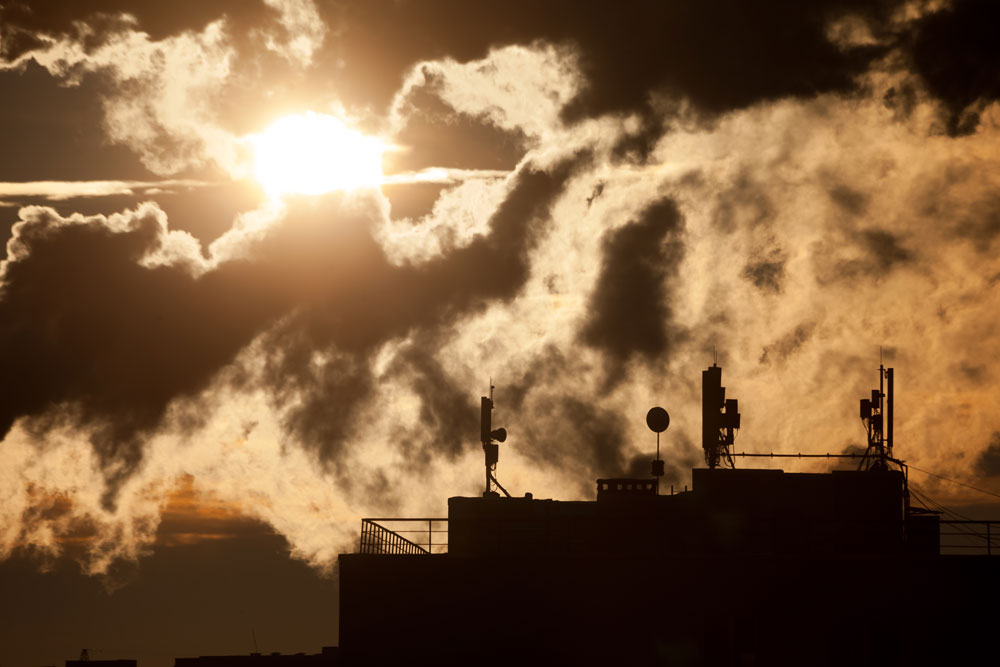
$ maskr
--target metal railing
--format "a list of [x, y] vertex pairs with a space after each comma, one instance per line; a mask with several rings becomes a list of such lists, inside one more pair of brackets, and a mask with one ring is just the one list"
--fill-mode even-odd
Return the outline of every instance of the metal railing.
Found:
[[363, 518], [359, 548], [359, 553], [366, 554], [439, 554], [448, 552], [448, 518]]
[[952, 555], [977, 555], [1000, 556], [1000, 521], [972, 520], [940, 520], [940, 553]]

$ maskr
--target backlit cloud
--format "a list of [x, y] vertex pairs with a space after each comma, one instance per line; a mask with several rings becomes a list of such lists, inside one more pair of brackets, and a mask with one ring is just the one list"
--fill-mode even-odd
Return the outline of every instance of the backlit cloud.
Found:
[[[84, 567], [95, 573], [153, 550], [163, 521], [179, 527], [178, 493], [275, 528], [298, 557], [325, 568], [353, 538], [358, 516], [390, 512], [440, 514], [442, 497], [479, 492], [476, 398], [496, 382], [496, 422], [509, 428], [498, 474], [508, 490], [557, 497], [586, 497], [596, 476], [641, 473], [655, 442], [641, 418], [656, 403], [672, 413], [663, 447], [671, 480], [681, 486], [700, 455], [699, 371], [718, 355], [729, 394], [741, 400], [740, 450], [838, 452], [864, 441], [855, 403], [875, 382], [880, 346], [892, 351], [897, 383], [897, 454], [919, 466], [965, 479], [991, 474], [997, 424], [989, 398], [996, 386], [1000, 216], [1000, 114], [993, 43], [981, 33], [995, 12], [989, 3], [838, 2], [780, 3], [778, 11], [743, 2], [657, 3], [584, 11], [576, 3], [211, 2], [178, 17], [110, 1], [35, 13], [19, 2], [4, 3], [3, 78], [42, 65], [55, 85], [94, 86], [102, 101], [100, 133], [167, 180], [1, 183], [0, 201], [45, 198], [50, 205], [0, 208], [13, 226], [0, 276], [0, 556], [24, 546], [54, 555], [72, 539], [85, 540]], [[385, 141], [383, 184], [244, 204], [210, 232], [200, 205], [168, 213], [167, 196], [194, 195], [250, 176], [246, 138], [283, 116], [308, 112], [333, 115], [353, 130]], [[95, 215], [73, 210], [110, 195], [128, 202]]]

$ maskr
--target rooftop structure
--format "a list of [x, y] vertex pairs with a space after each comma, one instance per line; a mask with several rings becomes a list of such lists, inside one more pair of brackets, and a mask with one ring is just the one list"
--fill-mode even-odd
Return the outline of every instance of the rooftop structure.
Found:
[[[735, 468], [732, 432], [740, 426], [738, 406], [721, 385], [721, 369], [714, 365], [703, 374], [703, 443], [708, 467], [692, 470], [692, 489], [677, 493], [659, 492], [660, 454], [652, 461], [650, 478], [599, 479], [593, 502], [511, 497], [496, 481], [496, 436], [489, 418], [493, 397], [483, 399], [482, 441], [486, 455], [486, 488], [481, 497], [450, 497], [447, 519], [419, 519], [396, 531], [386, 527], [390, 520], [366, 520], [360, 553], [340, 556], [340, 644], [345, 664], [386, 664], [397, 660], [462, 665], [500, 664], [843, 665], [953, 664], [963, 649], [945, 636], [989, 631], [993, 623], [970, 603], [975, 596], [1000, 594], [1000, 560], [941, 555], [939, 515], [910, 508], [906, 468], [884, 441], [881, 418], [892, 397], [891, 368], [888, 397], [879, 389], [862, 409], [870, 444], [857, 470], [810, 473]], [[660, 436], [670, 417], [650, 411], [646, 423]]]

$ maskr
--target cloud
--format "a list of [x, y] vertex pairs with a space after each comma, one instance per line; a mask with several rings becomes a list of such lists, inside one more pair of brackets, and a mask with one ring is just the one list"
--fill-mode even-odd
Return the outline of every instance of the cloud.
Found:
[[264, 0], [264, 4], [278, 11], [279, 17], [278, 21], [281, 26], [283, 34], [267, 29], [263, 31], [265, 47], [302, 66], [308, 67], [312, 62], [315, 53], [323, 44], [327, 31], [327, 26], [320, 18], [313, 0]]
[[975, 471], [979, 474], [985, 476], [995, 476], [1000, 475], [1000, 432], [994, 432], [986, 448], [980, 452], [975, 463]]
[[[170, 403], [194, 398], [261, 333], [268, 352], [265, 380], [274, 390], [276, 403], [290, 406], [285, 425], [330, 462], [349, 432], [350, 418], [372, 382], [368, 365], [379, 345], [419, 327], [441, 327], [466, 310], [498, 298], [510, 298], [524, 280], [534, 226], [546, 223], [545, 211], [576, 161], [569, 161], [551, 173], [526, 169], [518, 174], [505, 201], [491, 219], [490, 233], [448, 256], [419, 265], [392, 266], [369, 232], [381, 209], [341, 195], [293, 206], [268, 228], [249, 235], [234, 231], [212, 245], [210, 263], [202, 257], [200, 245], [187, 234], [168, 230], [166, 216], [152, 203], [120, 215], [63, 218], [50, 208], [22, 208], [2, 271], [0, 357], [4, 372], [20, 381], [5, 385], [0, 431], [7, 433], [17, 418], [30, 417], [30, 428], [41, 435], [66, 423], [86, 426], [101, 465], [108, 475], [110, 504], [119, 485], [142, 464], [143, 440], [164, 426]], [[315, 364], [316, 353], [328, 352], [328, 363]]]
[[[641, 4], [624, 11], [582, 11], [571, 1], [539, 4], [527, 2], [470, 5], [452, 2], [410, 4], [375, 2], [347, 11], [330, 8], [327, 15], [342, 35], [336, 55], [357, 54], [357, 61], [346, 61], [344, 75], [348, 88], [363, 76], [376, 81], [368, 85], [368, 98], [389, 99], [395, 74], [414, 61], [450, 56], [460, 61], [482, 57], [489, 46], [543, 41], [575, 48], [581, 56], [581, 67], [586, 83], [566, 112], [573, 119], [611, 112], [634, 111], [647, 105], [651, 91], [664, 90], [689, 97], [700, 108], [713, 113], [789, 95], [814, 96], [817, 92], [851, 90], [854, 75], [861, 73], [879, 49], [861, 46], [846, 51], [827, 40], [825, 20], [850, 11], [877, 19], [889, 10], [864, 3], [832, 2], [759, 6], [721, 0], [692, 7], [675, 4]], [[393, 44], [392, 52], [373, 58], [377, 44]], [[379, 81], [386, 89], [372, 91]]]
[[[294, 313], [264, 339], [268, 348], [274, 351], [271, 375], [280, 402], [289, 406], [288, 426], [300, 441], [319, 452], [323, 460], [337, 466], [357, 408], [365, 403], [375, 384], [369, 368], [380, 345], [423, 331], [431, 333], [451, 327], [455, 320], [486, 308], [491, 302], [513, 299], [528, 277], [528, 255], [541, 231], [551, 224], [549, 210], [567, 180], [585, 158], [573, 156], [545, 171], [527, 165], [512, 177], [505, 198], [489, 219], [487, 233], [445, 254], [414, 264], [391, 265], [372, 237], [356, 238], [344, 249], [349, 255], [331, 262], [327, 244], [316, 244], [316, 230], [296, 231], [296, 241], [317, 248], [315, 258], [303, 247], [285, 249], [280, 254], [294, 259], [303, 275], [300, 284], [308, 286], [307, 307]], [[438, 373], [432, 361], [414, 368], [418, 374]], [[425, 412], [438, 414], [425, 394]], [[326, 352], [327, 358], [316, 364], [315, 351]], [[331, 405], [341, 412], [331, 416]], [[453, 442], [453, 432], [444, 441]]]
[[261, 325], [282, 312], [279, 295], [260, 284], [253, 300], [235, 300], [230, 290], [246, 268], [235, 265], [198, 277], [202, 260], [195, 241], [183, 233], [168, 231], [164, 215], [155, 205], [146, 205], [116, 216], [62, 218], [51, 209], [32, 207], [21, 210], [2, 270], [0, 360], [7, 376], [18, 380], [4, 385], [0, 432], [7, 433], [17, 417], [34, 417], [33, 428], [45, 433], [66, 419], [92, 428], [91, 443], [112, 481], [134, 472], [142, 457], [141, 436], [157, 428], [166, 415], [168, 402], [180, 396], [193, 397], [251, 339]]
[[947, 132], [953, 136], [973, 133], [978, 125], [985, 106], [1000, 99], [1000, 50], [989, 28], [1000, 19], [1000, 8], [988, 0], [963, 0], [948, 4], [940, 11], [927, 14], [918, 21], [910, 53], [916, 71], [930, 92], [941, 101], [947, 112]]
[[[627, 11], [580, 11], [572, 2], [482, 4], [470, 5], [447, 0], [419, 3], [376, 1], [357, 6], [294, 0], [241, 3], [221, 0], [170, 12], [115, 2], [33, 6], [20, 2], [5, 3], [3, 48], [10, 67], [35, 58], [55, 75], [78, 80], [81, 72], [102, 72], [112, 79], [114, 92], [107, 97], [108, 128], [114, 140], [134, 144], [154, 171], [168, 174], [207, 160], [233, 170], [232, 131], [210, 113], [214, 105], [236, 114], [239, 103], [265, 91], [267, 108], [275, 108], [275, 96], [308, 97], [309, 88], [332, 92], [338, 106], [387, 110], [403, 85], [404, 98], [422, 85], [436, 89], [450, 107], [465, 115], [476, 98], [505, 91], [510, 101], [479, 112], [500, 128], [509, 123], [530, 136], [549, 127], [548, 115], [554, 111], [573, 122], [606, 114], [641, 114], [653, 141], [663, 115], [663, 100], [687, 100], [705, 118], [768, 101], [860, 92], [864, 75], [874, 67], [908, 72], [910, 81], [892, 92], [918, 87], [947, 108], [950, 133], [972, 131], [985, 107], [996, 97], [996, 84], [969, 71], [989, 71], [996, 54], [979, 26], [990, 25], [991, 3], [968, 0], [949, 6], [891, 1], [827, 0], [811, 3], [751, 3], [717, 0], [690, 7], [680, 4], [636, 4]], [[485, 58], [491, 51], [500, 52], [511, 67], [467, 68], [463, 64]], [[264, 91], [248, 90], [254, 71], [271, 79]], [[542, 54], [551, 61], [537, 68], [525, 65]], [[574, 77], [552, 71], [552, 66], [573, 69]], [[551, 94], [532, 97], [541, 86]]]
[[774, 342], [764, 346], [760, 359], [761, 364], [771, 363], [773, 361], [782, 362], [810, 340], [816, 324], [810, 323], [805, 323], [798, 326], [792, 331], [782, 336]]
[[[168, 14], [134, 7], [134, 3], [82, 3], [71, 10], [61, 5], [49, 12], [17, 2], [4, 6], [5, 25], [3, 41], [8, 70], [20, 69], [33, 60], [66, 85], [77, 86], [85, 78], [102, 80], [103, 130], [112, 143], [128, 146], [154, 174], [167, 175], [221, 170], [234, 177], [246, 176], [248, 166], [238, 120], [247, 116], [238, 103], [252, 84], [246, 77], [267, 67], [280, 77], [285, 70], [308, 67], [327, 32], [310, 0], [270, 0], [263, 3], [210, 2], [198, 9]], [[224, 121], [218, 110], [227, 110]], [[254, 45], [264, 46], [261, 53]]]
[[744, 267], [743, 276], [763, 292], [768, 293], [780, 293], [782, 289], [782, 283], [785, 276], [785, 264], [787, 260], [780, 248], [773, 248], [766, 254], [752, 257]]
[[638, 219], [610, 232], [604, 243], [604, 257], [600, 273], [591, 296], [588, 319], [580, 333], [581, 341], [607, 354], [610, 368], [609, 381], [620, 381], [624, 376], [624, 366], [635, 356], [641, 357], [648, 363], [655, 362], [672, 348], [683, 333], [673, 320], [668, 297], [668, 283], [674, 280], [683, 257], [684, 245], [678, 239], [682, 230], [682, 217], [673, 200], [666, 199], [651, 205]]
[[0, 197], [38, 197], [53, 201], [60, 201], [77, 198], [119, 196], [142, 197], [146, 195], [162, 194], [169, 191], [186, 190], [207, 186], [205, 182], [194, 180], [174, 179], [151, 182], [129, 181], [48, 181], [22, 182], [0, 182]]
[[[326, 568], [349, 540], [360, 512], [438, 513], [440, 496], [480, 492], [481, 454], [475, 442], [475, 388], [497, 384], [497, 423], [510, 429], [500, 465], [505, 486], [559, 497], [592, 498], [594, 477], [643, 473], [652, 445], [642, 417], [651, 405], [664, 405], [673, 417], [662, 450], [676, 484], [699, 457], [699, 371], [719, 353], [729, 394], [740, 398], [746, 451], [837, 451], [861, 438], [855, 402], [873, 388], [880, 345], [896, 349], [899, 454], [914, 464], [962, 478], [996, 428], [987, 396], [997, 374], [978, 371], [969, 349], [989, 360], [1000, 350], [993, 326], [996, 309], [997, 112], [987, 82], [964, 81], [952, 106], [911, 54], [936, 27], [973, 7], [828, 2], [761, 7], [752, 3], [652, 4], [584, 12], [574, 3], [322, 3], [314, 8], [327, 30], [307, 28], [314, 19], [310, 3], [202, 3], [179, 15], [138, 7], [130, 19], [111, 1], [27, 15], [23, 3], [5, 3], [4, 50], [9, 75], [33, 57], [63, 83], [101, 84], [108, 135], [164, 174], [202, 169], [240, 176], [240, 138], [270, 116], [300, 105], [336, 111], [405, 148], [385, 189], [296, 198], [228, 215], [209, 236], [189, 234], [209, 213], [148, 204], [111, 216], [73, 215], [35, 206], [19, 212], [0, 288], [0, 368], [11, 381], [0, 391], [3, 554], [21, 544], [57, 551], [62, 535], [90, 535], [89, 572], [154, 545], [162, 510], [181, 479], [285, 534], [295, 555]], [[397, 190], [434, 183], [408, 206]], [[154, 196], [135, 179], [106, 186]]]

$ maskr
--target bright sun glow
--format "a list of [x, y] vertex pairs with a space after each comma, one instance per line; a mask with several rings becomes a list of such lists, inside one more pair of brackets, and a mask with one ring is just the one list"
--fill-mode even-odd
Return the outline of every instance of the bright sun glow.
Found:
[[313, 195], [333, 190], [377, 186], [383, 179], [381, 163], [384, 144], [378, 139], [365, 136], [346, 127], [339, 119], [328, 115], [307, 112], [303, 114], [280, 118], [263, 132], [249, 137], [253, 150], [253, 175], [272, 196], [295, 193]]

